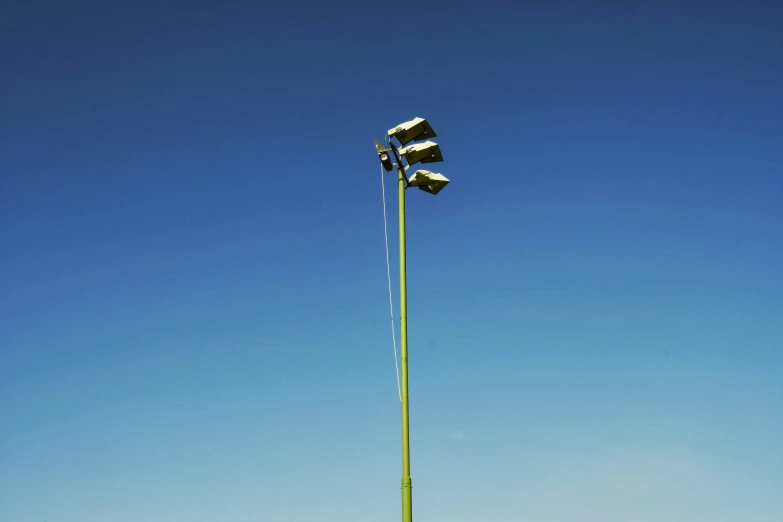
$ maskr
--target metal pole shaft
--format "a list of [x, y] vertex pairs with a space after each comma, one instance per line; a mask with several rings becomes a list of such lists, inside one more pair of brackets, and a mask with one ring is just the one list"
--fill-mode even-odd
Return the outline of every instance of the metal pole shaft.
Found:
[[407, 293], [406, 270], [406, 227], [405, 204], [406, 176], [403, 169], [398, 167], [399, 213], [400, 295], [400, 316], [401, 370], [402, 420], [402, 455], [403, 459], [402, 496], [402, 522], [412, 522], [412, 488], [410, 472], [409, 412], [408, 391], [408, 347], [407, 324]]

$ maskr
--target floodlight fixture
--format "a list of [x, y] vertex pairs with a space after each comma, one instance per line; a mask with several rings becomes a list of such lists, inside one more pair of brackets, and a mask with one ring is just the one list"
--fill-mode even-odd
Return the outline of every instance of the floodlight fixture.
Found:
[[375, 142], [378, 155], [383, 167], [387, 172], [393, 170], [393, 165], [391, 159], [389, 155], [390, 150], [387, 148], [380, 142], [376, 138]]
[[407, 161], [409, 166], [418, 162], [425, 163], [439, 162], [444, 160], [438, 144], [430, 141], [425, 142], [408, 146], [399, 150], [400, 155], [404, 156]]
[[427, 121], [421, 117], [417, 117], [412, 120], [403, 123], [388, 131], [388, 136], [392, 138], [396, 137], [402, 147], [412, 141], [418, 141], [431, 138], [438, 136]]
[[409, 186], [415, 186], [424, 191], [435, 195], [447, 185], [449, 181], [446, 177], [441, 174], [432, 172], [425, 170], [417, 170], [411, 177], [409, 181]]

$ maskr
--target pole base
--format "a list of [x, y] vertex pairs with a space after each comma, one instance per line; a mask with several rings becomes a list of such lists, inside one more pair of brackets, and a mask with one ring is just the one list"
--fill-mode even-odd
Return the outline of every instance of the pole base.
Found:
[[402, 522], [412, 522], [412, 482], [410, 477], [403, 477], [401, 486], [402, 494]]

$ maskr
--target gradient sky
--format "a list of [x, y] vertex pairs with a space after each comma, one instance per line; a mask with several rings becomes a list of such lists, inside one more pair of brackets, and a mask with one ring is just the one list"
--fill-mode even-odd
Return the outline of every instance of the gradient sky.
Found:
[[[506, 2], [320, 4], [283, 7], [196, 1], [183, 2], [4, 2], [0, 26], [0, 522], [327, 522], [400, 520], [399, 406], [390, 333], [379, 166], [372, 141], [397, 123], [422, 115], [435, 127], [446, 161], [435, 168], [453, 181], [437, 198], [413, 189], [408, 198], [412, 464], [415, 520], [434, 522], [780, 522], [783, 512], [783, 8], [738, 2], [622, 2], [522, 5]], [[395, 182], [387, 177], [391, 224], [396, 223]]]

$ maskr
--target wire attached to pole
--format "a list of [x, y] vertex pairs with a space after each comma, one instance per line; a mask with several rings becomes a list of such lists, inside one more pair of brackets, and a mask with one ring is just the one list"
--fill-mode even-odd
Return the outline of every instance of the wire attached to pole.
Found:
[[385, 191], [384, 174], [384, 169], [381, 165], [382, 198], [383, 202], [384, 232], [386, 254], [387, 276], [389, 295], [391, 326], [395, 363], [397, 380], [398, 394], [400, 400], [402, 403], [399, 368], [396, 344], [396, 332], [393, 308], [393, 298], [391, 282], [388, 237], [387, 217]]

